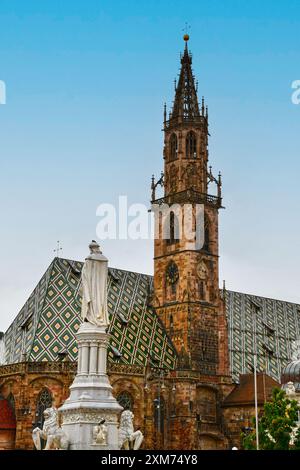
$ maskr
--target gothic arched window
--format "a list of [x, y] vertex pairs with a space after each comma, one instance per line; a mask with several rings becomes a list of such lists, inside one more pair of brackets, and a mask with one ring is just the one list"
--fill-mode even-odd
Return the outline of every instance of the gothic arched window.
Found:
[[124, 391], [118, 394], [120, 395], [117, 396], [117, 400], [120, 405], [125, 409], [123, 410], [128, 410], [132, 411], [134, 402], [132, 395], [128, 392], [126, 391]]
[[210, 233], [209, 226], [208, 222], [206, 222], [204, 230], [204, 241], [203, 250], [208, 251], [209, 251], [210, 245]]
[[169, 230], [169, 236], [167, 240], [167, 242], [171, 244], [180, 242], [179, 241], [180, 232], [179, 229], [179, 222], [178, 218], [173, 211], [171, 211], [169, 217], [169, 225], [170, 223]]
[[197, 139], [195, 134], [193, 131], [189, 131], [186, 137], [186, 158], [193, 159], [195, 159], [197, 156]]
[[169, 146], [170, 148], [169, 158], [171, 161], [177, 159], [178, 145], [177, 137], [175, 133], [173, 133], [170, 138]]
[[51, 392], [46, 388], [44, 388], [40, 393], [36, 402], [35, 425], [41, 429], [42, 429], [44, 422], [44, 416], [43, 414], [46, 409], [52, 407], [52, 401], [53, 401]]
[[10, 406], [14, 413], [15, 415], [15, 402], [14, 395], [11, 393], [10, 393], [7, 398], [6, 398]]

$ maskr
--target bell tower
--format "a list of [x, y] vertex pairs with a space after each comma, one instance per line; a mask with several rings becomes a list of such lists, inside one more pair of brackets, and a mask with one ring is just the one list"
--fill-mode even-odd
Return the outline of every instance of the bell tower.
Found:
[[[177, 350], [179, 357], [178, 367], [192, 369], [207, 375], [228, 375], [228, 351], [225, 307], [219, 291], [219, 268], [218, 213], [222, 206], [221, 175], [215, 178], [208, 164], [209, 159], [208, 148], [208, 111], [203, 98], [199, 106], [195, 81], [192, 69], [192, 56], [188, 48], [189, 37], [186, 33], [184, 37], [185, 47], [181, 59], [181, 68], [178, 82], [175, 86], [175, 97], [171, 111], [167, 117], [166, 105], [164, 109], [164, 171], [157, 182], [152, 177], [152, 209], [155, 213], [156, 231], [154, 247], [154, 286], [153, 305], [165, 326]], [[156, 190], [160, 184], [164, 191], [163, 197], [157, 199]]]

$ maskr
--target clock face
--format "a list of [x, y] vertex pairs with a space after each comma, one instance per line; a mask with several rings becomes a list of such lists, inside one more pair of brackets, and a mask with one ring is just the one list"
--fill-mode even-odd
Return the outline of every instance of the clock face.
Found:
[[201, 279], [205, 279], [207, 275], [207, 268], [204, 262], [202, 260], [197, 266], [197, 273], [199, 278]]
[[169, 283], [173, 284], [177, 282], [179, 277], [179, 274], [177, 265], [173, 262], [171, 262], [168, 266], [166, 272], [166, 278]]

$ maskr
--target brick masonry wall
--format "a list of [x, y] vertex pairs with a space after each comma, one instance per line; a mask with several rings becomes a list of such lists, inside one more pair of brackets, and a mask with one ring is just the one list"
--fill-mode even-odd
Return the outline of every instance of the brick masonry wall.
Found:
[[[145, 437], [143, 448], [148, 449], [227, 449], [235, 445], [240, 448], [240, 433], [241, 427], [250, 423], [250, 417], [254, 415], [254, 407], [248, 406], [222, 407], [223, 400], [234, 388], [230, 377], [201, 375], [196, 376], [193, 371], [183, 370], [170, 372], [163, 380], [156, 377], [111, 373], [110, 378], [115, 398], [124, 390], [133, 397], [134, 426], [141, 429]], [[17, 424], [15, 445], [17, 449], [33, 449], [32, 434], [33, 425], [35, 421], [36, 405], [39, 394], [44, 388], [48, 388], [52, 393], [54, 406], [59, 408], [69, 395], [69, 386], [73, 383], [74, 374], [66, 368], [66, 372], [55, 373], [51, 372], [41, 374], [37, 373], [13, 374], [0, 377], [0, 392], [5, 399], [11, 394], [14, 398]], [[163, 431], [159, 434], [157, 420], [154, 419], [154, 401], [160, 395], [164, 403]], [[2, 442], [1, 447], [12, 444], [13, 431], [5, 436], [1, 435]]]
[[[53, 399], [53, 405], [58, 409], [69, 395], [69, 387], [72, 383], [74, 378], [74, 373], [53, 373], [37, 374], [27, 373], [22, 375], [14, 374], [10, 376], [0, 377], [0, 392], [4, 399], [12, 394], [15, 401], [16, 425], [15, 448], [29, 450], [34, 448], [32, 437], [32, 431], [36, 418], [36, 408], [38, 397], [41, 391], [46, 388], [51, 392]], [[144, 432], [144, 377], [139, 376], [117, 375], [111, 374], [110, 378], [113, 388], [113, 395], [117, 397], [119, 393], [125, 391], [129, 392], [133, 399], [134, 424]]]

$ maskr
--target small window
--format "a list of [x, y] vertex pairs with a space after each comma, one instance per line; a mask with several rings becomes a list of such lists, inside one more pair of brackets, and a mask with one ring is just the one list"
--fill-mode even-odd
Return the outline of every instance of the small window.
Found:
[[205, 290], [204, 281], [199, 281], [199, 296], [201, 300], [205, 300]]
[[50, 391], [46, 388], [44, 388], [40, 393], [37, 400], [36, 407], [35, 426], [40, 427], [38, 428], [42, 429], [44, 422], [44, 412], [47, 408], [51, 408], [52, 406], [52, 395]]
[[170, 159], [171, 161], [177, 159], [178, 149], [178, 144], [177, 137], [175, 133], [173, 133], [170, 138]]
[[209, 227], [208, 223], [205, 224], [204, 235], [205, 239], [204, 240], [203, 250], [208, 251], [209, 251], [210, 247], [210, 234]]
[[120, 395], [117, 396], [117, 400], [120, 405], [125, 409], [123, 410], [128, 410], [132, 411], [134, 401], [132, 396], [129, 392], [125, 391], [122, 392], [118, 394]]
[[179, 242], [179, 224], [177, 216], [176, 217], [173, 211], [171, 211], [170, 214], [169, 220], [170, 226], [169, 237], [166, 241], [170, 244], [177, 243]]
[[187, 134], [186, 141], [186, 158], [191, 159], [195, 159], [197, 156], [197, 141], [195, 133], [192, 131], [191, 131]]

